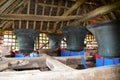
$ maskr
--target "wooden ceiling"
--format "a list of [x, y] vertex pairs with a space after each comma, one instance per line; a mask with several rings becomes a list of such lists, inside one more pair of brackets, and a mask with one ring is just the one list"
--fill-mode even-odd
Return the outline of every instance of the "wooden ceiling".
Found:
[[96, 20], [97, 22], [107, 20], [119, 19], [120, 17], [120, 0], [0, 0], [0, 29], [1, 31], [19, 29], [35, 29], [45, 33], [61, 33], [61, 28], [64, 26], [84, 26], [90, 24], [92, 20]]

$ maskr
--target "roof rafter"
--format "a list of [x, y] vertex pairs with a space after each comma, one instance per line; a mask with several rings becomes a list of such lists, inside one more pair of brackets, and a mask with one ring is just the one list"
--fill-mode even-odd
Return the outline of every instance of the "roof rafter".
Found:
[[71, 16], [48, 16], [38, 15], [34, 15], [28, 14], [30, 15], [22, 14], [12, 14], [2, 15], [1, 13], [0, 18], [0, 19], [15, 20], [26, 20], [41, 21], [64, 21], [77, 19], [79, 21], [75, 21], [70, 25], [74, 24], [75, 25], [82, 21], [88, 20], [96, 17], [96, 16], [105, 14], [110, 12], [120, 7], [119, 3], [120, 5], [120, 1], [116, 2], [115, 3], [103, 6], [100, 7], [88, 13], [83, 15]]
[[15, 2], [15, 0], [8, 0], [4, 5], [0, 7], [0, 14], [4, 12], [9, 6]]
[[3, 19], [8, 20], [22, 20], [35, 21], [66, 21], [70, 20], [79, 19], [81, 16], [76, 15], [78, 16], [47, 16], [39, 15], [25, 14], [10, 14], [2, 15], [1, 13], [0, 18], [1, 19], [5, 20]]
[[100, 7], [82, 16], [80, 19], [75, 21], [70, 24], [71, 25], [75, 25], [73, 26], [77, 25], [75, 26], [80, 25], [80, 22], [92, 19], [98, 16], [100, 16], [104, 14], [106, 14], [110, 12], [116, 10], [114, 9], [120, 8], [120, 1], [119, 1], [115, 2], [115, 3], [103, 6]]
[[[12, 13], [14, 9], [14, 10], [19, 7], [23, 4], [26, 4], [22, 6], [22, 9], [20, 8], [16, 11], [16, 13], [18, 13], [21, 12], [25, 5], [26, 5], [27, 2], [28, 2], [28, 0], [24, 0], [22, 2], [19, 2], [20, 0], [19, 0], [12, 5], [11, 5], [12, 8], [11, 9], [7, 10], [7, 12], [5, 13], [6, 14], [6, 13]], [[9, 25], [10, 26], [10, 24], [12, 24], [13, 22], [11, 21], [9, 22], [5, 20], [5, 21], [2, 22], [2, 24], [0, 25], [0, 27], [6, 28]], [[11, 11], [9, 12], [9, 11]], [[19, 3], [20, 3], [20, 4]], [[12, 6], [13, 6], [13, 7]], [[15, 12], [14, 13], [15, 13]], [[4, 27], [3, 26], [4, 26]]]

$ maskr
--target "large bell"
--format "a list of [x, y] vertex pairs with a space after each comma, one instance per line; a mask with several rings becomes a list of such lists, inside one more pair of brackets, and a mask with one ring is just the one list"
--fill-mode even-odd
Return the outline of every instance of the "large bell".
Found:
[[20, 52], [25, 53], [29, 53], [33, 51], [34, 49], [34, 43], [35, 41], [37, 36], [39, 36], [39, 32], [35, 30], [29, 29], [17, 29], [13, 31], [16, 36], [17, 36], [19, 47]]
[[115, 20], [111, 21], [107, 21], [95, 24], [96, 25], [88, 25], [87, 28], [89, 30], [94, 34], [98, 45], [98, 51], [100, 55], [100, 56], [112, 58], [115, 57], [120, 57], [120, 20]]
[[47, 36], [49, 39], [49, 48], [51, 49], [60, 48], [61, 40], [63, 37], [63, 35], [61, 34], [49, 33], [51, 34], [47, 34]]
[[66, 38], [67, 44], [67, 50], [74, 51], [82, 51], [84, 48], [84, 41], [87, 31], [86, 27], [80, 26], [82, 27], [78, 26], [64, 26], [63, 28], [62, 26], [62, 31]]

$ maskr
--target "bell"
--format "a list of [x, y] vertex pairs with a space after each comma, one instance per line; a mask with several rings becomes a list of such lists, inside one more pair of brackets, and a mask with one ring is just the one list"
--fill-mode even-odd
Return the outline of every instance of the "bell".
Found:
[[25, 53], [29, 53], [33, 51], [34, 49], [34, 43], [35, 41], [37, 36], [39, 36], [39, 32], [35, 30], [29, 29], [17, 29], [13, 31], [16, 36], [17, 36], [19, 47], [20, 52]]
[[66, 41], [67, 45], [67, 50], [74, 51], [82, 51], [84, 48], [84, 40], [86, 35], [88, 31], [87, 31], [86, 27], [80, 26], [64, 26], [63, 28], [62, 26], [62, 31], [66, 38], [67, 43]]
[[48, 39], [49, 37], [49, 48], [52, 49], [60, 48], [61, 40], [63, 37], [63, 35], [61, 34], [49, 33], [50, 34], [47, 34]]
[[88, 25], [87, 28], [90, 32], [91, 30], [91, 33], [95, 36], [98, 46], [98, 51], [100, 56], [111, 58], [116, 57], [114, 58], [120, 57], [120, 20], [110, 20], [112, 21], [107, 21], [99, 23], [92, 25]]

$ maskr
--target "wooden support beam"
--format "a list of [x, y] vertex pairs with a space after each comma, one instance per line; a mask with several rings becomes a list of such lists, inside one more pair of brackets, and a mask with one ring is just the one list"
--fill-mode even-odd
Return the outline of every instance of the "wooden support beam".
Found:
[[[69, 15], [75, 10], [79, 7], [81, 7], [79, 6], [85, 2], [85, 0], [77, 0], [75, 4], [69, 9], [62, 14], [62, 16], [68, 16]], [[54, 25], [54, 29], [56, 27], [59, 22], [58, 20]], [[54, 31], [56, 31], [55, 29]]]
[[[32, 58], [4, 58], [1, 62], [0, 60], [0, 65], [3, 65], [1, 66], [0, 67], [0, 71], [2, 71], [9, 68], [20, 69], [25, 69], [29, 68], [27, 69], [32, 68], [40, 68], [47, 67], [46, 64], [46, 57], [44, 55], [46, 54], [40, 53], [40, 57]], [[63, 64], [70, 65], [81, 65], [81, 59], [80, 61], [81, 56], [69, 56], [65, 57], [52, 57], [55, 59], [63, 63]], [[27, 60], [28, 63], [24, 65], [18, 65], [17, 62], [24, 62], [24, 64]], [[85, 60], [88, 60], [91, 58], [89, 57], [85, 57]], [[8, 65], [10, 62], [11, 66]], [[87, 65], [87, 61], [86, 62]]]
[[0, 6], [4, 4], [7, 0], [0, 0]]
[[51, 56], [46, 55], [46, 65], [53, 71], [67, 71], [76, 70], [74, 69], [73, 69], [69, 67], [58, 61], [54, 58], [50, 57]]
[[[21, 62], [24, 62], [23, 60], [16, 60], [16, 61], [10, 60], [9, 62], [8, 60], [4, 60], [3, 62], [0, 63], [1, 66], [0, 66], [0, 72], [11, 67], [11, 65], [14, 65], [14, 68], [15, 66], [19, 66], [21, 64]], [[26, 63], [26, 64], [28, 64]], [[19, 63], [20, 63], [20, 64]], [[12, 67], [13, 67], [13, 66]]]
[[[54, 58], [63, 63], [67, 65], [80, 65], [81, 63], [81, 59], [80, 61], [81, 57], [82, 56], [67, 56], [65, 57], [54, 57]], [[86, 61], [88, 59], [86, 56]]]
[[98, 16], [103, 16], [103, 14], [106, 14], [110, 12], [116, 10], [114, 9], [120, 8], [120, 1], [119, 1], [115, 2], [115, 3], [103, 6], [100, 7], [82, 16], [80, 17], [82, 18], [78, 18], [80, 19], [73, 22], [70, 24], [71, 26], [74, 25], [75, 26], [80, 25], [80, 22], [87, 20], [93, 19], [94, 18]]
[[75, 10], [79, 7], [81, 7], [79, 6], [85, 2], [85, 0], [77, 0], [76, 2], [68, 11], [64, 12], [65, 13], [61, 16], [68, 16], [69, 15]]
[[[19, 75], [26, 74], [39, 73], [42, 71], [38, 70], [26, 70], [24, 71], [19, 71], [19, 73], [18, 73]], [[11, 71], [11, 74], [13, 74], [13, 73], [18, 71]], [[9, 74], [8, 70], [7, 72], [5, 71], [7, 76], [8, 73], [9, 76]]]
[[63, 16], [48, 16], [40, 15], [26, 14], [10, 14], [2, 15], [1, 13], [0, 18], [1, 19], [5, 20], [3, 19], [8, 20], [22, 20], [35, 21], [66, 21], [71, 20], [78, 19], [82, 16], [65, 16], [67, 17]]
[[20, 69], [24, 69], [29, 68], [27, 69], [31, 68], [35, 68], [46, 67], [45, 61], [46, 63], [45, 57], [41, 56], [42, 57], [30, 58], [5, 58], [1, 61], [0, 62], [1, 67], [0, 65], [0, 71], [2, 71], [9, 68]]
[[51, 56], [55, 56], [53, 57], [58, 56], [58, 49], [40, 49], [37, 51], [41, 54], [46, 54]]
[[38, 49], [41, 49], [47, 45], [48, 43], [49, 45], [49, 41], [45, 43]]
[[120, 78], [120, 65], [116, 65], [112, 66], [106, 66], [97, 68], [93, 68], [81, 70], [64, 71], [48, 71], [42, 72], [24, 73], [24, 74], [21, 72], [1, 72], [0, 75], [0, 80], [23, 80], [21, 79], [28, 80], [119, 80]]
[[17, 0], [8, 0], [4, 5], [0, 7], [0, 14], [1, 14], [12, 4]]
[[[18, 8], [19, 6], [20, 8], [15, 12], [13, 13], [20, 13], [28, 2], [28, 0], [24, 0], [22, 1], [21, 2], [19, 5], [15, 3], [13, 6], [14, 8], [13, 7], [11, 11], [9, 8], [8, 10], [6, 10], [11, 12], [7, 12], [4, 14], [11, 13], [12, 13], [14, 9]], [[4, 30], [5, 28], [11, 26], [11, 24], [15, 21], [10, 21], [10, 22], [5, 20], [5, 21], [2, 22], [2, 24], [0, 24], [0, 27], [3, 27]], [[23, 7], [22, 5], [23, 3]], [[16, 7], [14, 7], [15, 5]], [[19, 0], [19, 1], [20, 1], [21, 0]], [[11, 7], [12, 7], [12, 6], [11, 5]], [[22, 7], [20, 7], [20, 6], [21, 6]]]
[[91, 19], [99, 15], [101, 15], [109, 12], [115, 9], [120, 7], [119, 3], [120, 5], [120, 1], [117, 2], [110, 5], [106, 5], [98, 8], [82, 16], [71, 16], [67, 17], [63, 16], [48, 16], [34, 15], [19, 14], [14, 14], [2, 15], [1, 13], [0, 18], [1, 19], [16, 20], [28, 20], [43, 21], [64, 21], [76, 19], [81, 19], [72, 23], [71, 24], [71, 25], [82, 21]]
[[21, 1], [19, 0], [15, 0], [15, 2], [8, 7], [10, 8], [8, 8], [3, 12], [0, 14], [4, 14], [13, 13], [15, 9], [21, 6], [25, 1], [26, 0]]

